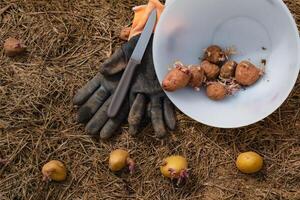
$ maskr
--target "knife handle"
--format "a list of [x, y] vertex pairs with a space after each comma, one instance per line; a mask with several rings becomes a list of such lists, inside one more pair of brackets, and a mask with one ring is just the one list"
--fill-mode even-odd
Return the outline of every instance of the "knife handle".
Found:
[[129, 87], [135, 71], [135, 69], [140, 63], [137, 61], [133, 59], [130, 59], [118, 85], [113, 95], [112, 100], [109, 106], [107, 113], [108, 117], [112, 118], [116, 116], [120, 108], [129, 89]]

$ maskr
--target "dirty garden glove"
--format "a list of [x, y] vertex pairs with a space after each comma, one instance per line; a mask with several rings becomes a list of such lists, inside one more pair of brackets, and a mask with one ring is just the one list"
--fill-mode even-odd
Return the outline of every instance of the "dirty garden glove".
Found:
[[[141, 125], [146, 117], [151, 119], [153, 127], [157, 137], [161, 138], [165, 136], [167, 132], [166, 127], [170, 129], [170, 130], [174, 130], [176, 125], [176, 118], [173, 104], [170, 101], [165, 94], [162, 89], [155, 73], [152, 52], [152, 48], [153, 36], [148, 45], [141, 63], [136, 69], [129, 92], [130, 112], [128, 117], [129, 127], [129, 133], [135, 136], [141, 127]], [[106, 76], [114, 74], [118, 72], [122, 68], [113, 68], [108, 65], [104, 65], [102, 69], [102, 73]], [[131, 39], [132, 45], [135, 46], [140, 36], [139, 34]]]
[[[78, 113], [78, 123], [86, 123], [85, 131], [92, 135], [98, 135], [100, 131], [100, 139], [107, 139], [111, 137], [128, 115], [129, 109], [129, 104], [128, 100], [124, 102], [122, 107], [116, 117], [110, 119], [107, 115], [107, 110], [109, 106], [114, 92], [122, 75], [121, 71], [125, 68], [128, 61], [133, 51], [134, 47], [136, 43], [134, 40], [131, 40], [121, 46], [111, 57], [104, 62], [100, 68], [100, 72], [91, 80], [83, 87], [77, 92], [73, 100], [73, 104], [80, 106]], [[104, 76], [100, 73], [104, 69], [110, 69], [111, 75]]]

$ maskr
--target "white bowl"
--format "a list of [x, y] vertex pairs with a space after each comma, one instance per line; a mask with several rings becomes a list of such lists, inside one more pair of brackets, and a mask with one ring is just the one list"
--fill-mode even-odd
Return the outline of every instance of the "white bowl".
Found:
[[283, 103], [290, 93], [297, 79], [300, 65], [299, 58], [299, 37], [296, 24], [289, 10], [281, 0], [172, 0], [165, 9], [158, 24], [154, 38], [153, 53], [156, 73], [161, 83], [173, 62], [179, 60], [186, 64], [194, 64], [199, 63], [199, 58], [203, 53], [203, 49], [212, 44], [216, 44], [222, 47], [228, 47], [234, 45], [239, 53], [231, 58], [237, 61], [248, 59], [258, 66], [263, 58], [267, 60], [266, 73], [256, 84], [227, 98], [223, 101], [218, 102], [208, 99], [203, 88], [199, 93], [189, 87], [172, 93], [166, 92], [171, 101], [184, 113], [194, 119], [207, 125], [223, 128], [236, 128], [252, 124], [263, 119], [272, 113]]

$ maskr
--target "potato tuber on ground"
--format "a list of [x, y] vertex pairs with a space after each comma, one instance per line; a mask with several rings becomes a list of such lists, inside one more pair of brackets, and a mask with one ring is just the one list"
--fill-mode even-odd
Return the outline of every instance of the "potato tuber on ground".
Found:
[[128, 166], [130, 173], [133, 173], [135, 165], [135, 164], [134, 160], [129, 157], [129, 152], [121, 149], [116, 149], [110, 153], [109, 160], [109, 169], [114, 172], [120, 171], [121, 170], [125, 167]]
[[26, 48], [21, 42], [20, 40], [13, 38], [9, 37], [11, 38], [6, 39], [4, 43], [4, 51], [6, 55], [11, 57], [19, 55], [25, 52]]
[[234, 77], [237, 64], [235, 61], [227, 61], [221, 68], [220, 73], [220, 77], [226, 79], [232, 78]]
[[244, 173], [249, 174], [255, 173], [259, 171], [263, 168], [263, 159], [260, 155], [255, 152], [251, 151], [248, 152], [240, 153], [236, 160], [236, 165], [239, 170]]
[[220, 72], [220, 68], [218, 66], [207, 61], [203, 61], [201, 64], [201, 69], [202, 67], [208, 80], [213, 80], [217, 78], [219, 76]]
[[205, 49], [205, 53], [204, 54], [203, 60], [209, 61], [211, 63], [219, 65], [223, 63], [227, 60], [227, 57], [225, 53], [219, 46], [215, 45], [212, 45]]
[[50, 180], [57, 181], [63, 181], [65, 180], [67, 175], [67, 171], [65, 166], [61, 161], [55, 160], [51, 160], [42, 167], [43, 181], [52, 181]]
[[238, 83], [244, 86], [250, 86], [254, 84], [260, 77], [263, 73], [263, 71], [248, 61], [243, 61], [237, 65], [235, 73], [235, 78]]
[[192, 87], [197, 90], [200, 90], [200, 88], [203, 84], [204, 83], [206, 78], [204, 72], [203, 68], [199, 65], [193, 65], [189, 67], [191, 74], [191, 78], [189, 84]]
[[180, 62], [176, 62], [174, 68], [167, 74], [162, 83], [162, 88], [167, 91], [171, 92], [176, 90], [181, 89], [185, 87], [189, 84], [191, 77], [191, 73], [189, 69]]
[[164, 159], [162, 165], [160, 166], [160, 170], [163, 176], [172, 179], [177, 179], [179, 183], [184, 180], [188, 178], [188, 163], [185, 157], [176, 155], [177, 156], [170, 156]]

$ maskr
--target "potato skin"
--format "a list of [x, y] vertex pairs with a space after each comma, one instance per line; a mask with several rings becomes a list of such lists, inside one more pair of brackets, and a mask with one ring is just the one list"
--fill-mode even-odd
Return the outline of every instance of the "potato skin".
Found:
[[204, 71], [207, 78], [207, 79], [211, 80], [215, 79], [219, 76], [220, 70], [220, 68], [218, 66], [207, 61], [203, 61], [201, 64], [201, 69], [202, 67]]
[[12, 57], [23, 53], [24, 51], [25, 53], [26, 48], [24, 47], [20, 41], [14, 38], [9, 37], [9, 38], [5, 40], [4, 45], [4, 50], [6, 55], [10, 57]]
[[224, 51], [219, 46], [215, 45], [210, 45], [205, 51], [203, 60], [205, 60], [209, 61], [209, 62], [214, 64], [219, 65], [226, 61], [226, 55]]
[[223, 78], [228, 79], [234, 77], [235, 72], [237, 65], [238, 64], [234, 61], [227, 61], [221, 68], [220, 73], [220, 77]]
[[213, 100], [218, 101], [223, 100], [227, 95], [227, 90], [225, 86], [220, 83], [216, 82], [214, 82], [212, 83], [207, 86], [206, 93], [209, 98]]
[[202, 85], [206, 78], [205, 79], [204, 69], [199, 65], [194, 65], [189, 68], [191, 73], [191, 78], [189, 84], [190, 86], [194, 88], [198, 88], [199, 89]]
[[[188, 165], [188, 163], [185, 157], [176, 155], [172, 156], [170, 156], [164, 159], [164, 163], [161, 167], [160, 165], [160, 170], [163, 176], [167, 177], [168, 178], [173, 178], [177, 179], [180, 178], [181, 174], [181, 172], [186, 171], [187, 171]], [[169, 169], [173, 170], [173, 174], [172, 175], [172, 171]]]
[[129, 39], [130, 31], [131, 31], [131, 27], [126, 27], [122, 29], [119, 36], [120, 39], [126, 41]]
[[183, 66], [178, 65], [174, 68], [167, 74], [162, 83], [162, 88], [167, 91], [172, 92], [185, 87], [188, 85], [191, 78], [191, 74], [189, 69]]
[[110, 153], [109, 162], [109, 169], [114, 172], [123, 169], [126, 165], [127, 158], [129, 157], [129, 153], [127, 151], [120, 149], [116, 149], [118, 150], [115, 150]]
[[44, 177], [42, 178], [45, 180], [63, 181], [66, 179], [67, 174], [67, 170], [65, 166], [61, 161], [57, 160], [51, 160], [42, 167], [42, 173]]
[[248, 61], [241, 61], [237, 66], [235, 73], [235, 78], [238, 83], [244, 86], [250, 86], [252, 85], [260, 78], [261, 74], [262, 71], [259, 69], [254, 65]]

